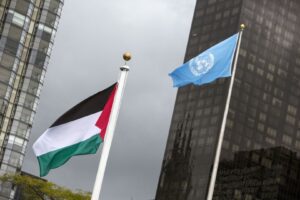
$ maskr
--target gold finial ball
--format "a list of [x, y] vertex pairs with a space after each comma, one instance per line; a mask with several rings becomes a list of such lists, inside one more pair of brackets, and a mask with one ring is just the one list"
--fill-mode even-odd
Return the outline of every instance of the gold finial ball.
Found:
[[128, 52], [127, 52], [123, 54], [123, 58], [125, 61], [129, 61], [131, 58], [131, 54]]
[[241, 30], [244, 30], [246, 26], [244, 25], [246, 24], [241, 24], [240, 26]]

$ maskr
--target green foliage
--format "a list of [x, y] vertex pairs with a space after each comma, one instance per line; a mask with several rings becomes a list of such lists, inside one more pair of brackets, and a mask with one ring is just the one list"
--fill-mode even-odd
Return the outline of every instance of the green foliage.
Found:
[[0, 181], [5, 182], [10, 182], [17, 186], [21, 188], [22, 192], [21, 193], [21, 199], [24, 200], [89, 200], [91, 197], [90, 193], [85, 192], [81, 191], [75, 191], [75, 192], [63, 187], [57, 185], [51, 182], [44, 180], [25, 175], [5, 175], [1, 177], [0, 176]]

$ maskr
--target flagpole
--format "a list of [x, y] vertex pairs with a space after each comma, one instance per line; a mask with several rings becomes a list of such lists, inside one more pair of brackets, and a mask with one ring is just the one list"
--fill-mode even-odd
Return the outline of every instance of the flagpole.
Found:
[[[112, 108], [111, 113], [104, 140], [104, 145], [102, 151], [98, 169], [92, 195], [91, 200], [99, 200], [100, 192], [102, 187], [103, 179], [105, 174], [105, 170], [111, 145], [115, 128], [119, 112], [121, 101], [123, 94], [126, 82], [127, 77], [129, 70], [129, 66], [127, 66], [125, 61], [125, 63], [125, 65], [120, 67], [121, 72], [115, 97]], [[131, 58], [131, 57], [130, 53], [124, 53], [123, 56], [124, 60], [128, 62]]]
[[212, 200], [216, 179], [218, 168], [220, 157], [224, 135], [226, 123], [231, 97], [233, 85], [235, 77], [236, 69], [240, 47], [243, 31], [246, 25], [242, 24], [240, 26], [240, 33], [238, 39], [238, 44], [236, 52], [235, 57], [232, 74], [230, 82], [229, 89], [226, 102], [222, 123], [218, 140], [216, 152], [212, 171], [209, 187], [208, 191], [207, 200]]

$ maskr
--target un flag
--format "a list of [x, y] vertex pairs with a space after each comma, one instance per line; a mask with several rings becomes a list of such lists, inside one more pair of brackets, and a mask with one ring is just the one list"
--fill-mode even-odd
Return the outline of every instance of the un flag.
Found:
[[226, 77], [231, 76], [231, 68], [234, 55], [237, 44], [239, 33], [238, 33], [225, 40], [213, 46], [192, 59], [182, 65], [169, 74], [172, 78], [174, 87], [180, 87], [192, 83], [196, 85], [200, 85], [211, 82], [220, 77]]

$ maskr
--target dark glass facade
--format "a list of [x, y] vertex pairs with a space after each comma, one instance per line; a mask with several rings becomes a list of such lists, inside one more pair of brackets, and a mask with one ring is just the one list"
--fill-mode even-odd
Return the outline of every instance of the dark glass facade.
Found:
[[[296, 163], [284, 168], [283, 172], [293, 170], [294, 175], [300, 176], [297, 162], [300, 154], [300, 109], [299, 105], [300, 89], [300, 1], [296, 0], [284, 0], [280, 1], [268, 0], [197, 0], [187, 48], [185, 58], [185, 62], [209, 47], [225, 39], [238, 31], [241, 23], [246, 25], [241, 44], [237, 69], [226, 126], [214, 196], [215, 200], [239, 199], [243, 200], [284, 199], [300, 199], [295, 187], [282, 186], [280, 181], [287, 180], [290, 175], [276, 175], [278, 162], [275, 160], [283, 154], [275, 149], [281, 149], [288, 152], [285, 159]], [[223, 78], [202, 86], [189, 85], [178, 89], [173, 115], [156, 195], [156, 200], [193, 200], [206, 199], [212, 166], [225, 105], [230, 78]], [[257, 164], [260, 168], [253, 172], [257, 176], [258, 182], [252, 181], [256, 192], [248, 191], [246, 184], [250, 184], [247, 178], [247, 166], [244, 159], [237, 159], [237, 154], [242, 156], [243, 152], [253, 153], [258, 152]], [[272, 190], [260, 181], [268, 182], [268, 175], [274, 173], [273, 179], [280, 182]], [[241, 171], [233, 178], [227, 178], [223, 175], [231, 171]], [[267, 190], [276, 191], [279, 195], [265, 198], [269, 195], [263, 191]], [[273, 152], [274, 156], [264, 156], [268, 151]], [[294, 193], [284, 198], [286, 193]], [[245, 182], [237, 181], [244, 178]], [[240, 168], [246, 168], [245, 172]], [[224, 163], [228, 163], [229, 168]], [[224, 195], [228, 191], [228, 196]]]
[[[16, 173], [20, 172], [24, 157], [25, 151], [38, 102], [40, 93], [53, 44], [54, 37], [56, 32], [61, 11], [63, 4], [63, 0], [1, 0], [0, 3], [0, 132], [0, 175], [7, 173]], [[15, 188], [9, 183], [2, 183], [0, 186], [0, 199], [14, 199]]]
[[235, 153], [233, 160], [224, 160], [220, 163], [218, 181], [215, 187], [215, 199], [226, 199], [230, 200], [235, 199], [244, 199], [248, 200], [253, 199], [275, 200], [279, 199], [298, 200], [300, 196], [300, 180], [298, 175], [300, 172], [300, 160], [296, 152], [291, 151], [284, 147], [275, 147], [271, 148], [267, 148], [249, 151], [239, 151]]

